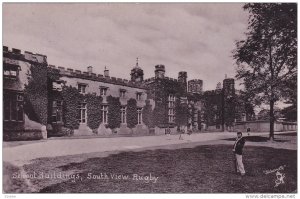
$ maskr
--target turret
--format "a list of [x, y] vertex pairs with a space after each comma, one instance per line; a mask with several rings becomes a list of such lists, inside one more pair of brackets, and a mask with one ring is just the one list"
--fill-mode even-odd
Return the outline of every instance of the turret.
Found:
[[131, 74], [131, 81], [136, 82], [142, 82], [143, 80], [143, 78], [144, 74], [142, 68], [141, 70], [141, 66], [140, 68], [138, 64], [138, 59], [137, 57], [136, 64], [131, 71], [130, 76]]
[[184, 90], [185, 93], [187, 90], [187, 72], [185, 71], [180, 71], [178, 75], [178, 81], [181, 85]]
[[202, 93], [203, 91], [203, 80], [199, 79], [195, 79], [188, 81], [188, 92], [193, 93]]
[[233, 96], [235, 93], [235, 82], [233, 78], [227, 78], [223, 80], [223, 87], [224, 95], [227, 96]]
[[164, 78], [165, 74], [165, 66], [160, 64], [161, 65], [156, 65], [155, 68], [155, 77], [158, 78]]

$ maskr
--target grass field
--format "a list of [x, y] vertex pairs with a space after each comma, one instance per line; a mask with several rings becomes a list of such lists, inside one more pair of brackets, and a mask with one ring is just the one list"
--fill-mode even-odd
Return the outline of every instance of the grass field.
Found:
[[[82, 162], [73, 161], [72, 157], [41, 158], [31, 164], [23, 166], [27, 174], [34, 172], [76, 174], [78, 178], [74, 181], [71, 179], [63, 181], [59, 179], [31, 179], [29, 183], [36, 187], [36, 192], [47, 193], [77, 193], [81, 192], [86, 193], [280, 193], [285, 193], [294, 192], [297, 187], [297, 151], [293, 150], [276, 149], [264, 147], [254, 147], [246, 146], [244, 152], [244, 163], [247, 174], [243, 177], [235, 173], [233, 163], [233, 155], [231, 151], [232, 146], [228, 145], [205, 145], [192, 148], [166, 149], [160, 149], [135, 152], [123, 152], [109, 155], [106, 157], [89, 158]], [[285, 174], [284, 183], [274, 188], [276, 177], [275, 173], [265, 174], [264, 171], [278, 168], [285, 165], [286, 167], [281, 172]], [[128, 179], [111, 179], [111, 174], [128, 175]], [[141, 176], [149, 176], [151, 172], [152, 180], [144, 178], [140, 180], [133, 179], [134, 174]], [[107, 174], [108, 179], [89, 179], [89, 176], [100, 177], [101, 174]], [[154, 184], [154, 177], [158, 178]], [[87, 156], [83, 154], [80, 156]]]

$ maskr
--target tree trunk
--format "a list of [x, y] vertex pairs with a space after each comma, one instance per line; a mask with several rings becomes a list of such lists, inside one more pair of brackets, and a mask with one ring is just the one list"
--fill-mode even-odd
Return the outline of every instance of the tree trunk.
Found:
[[274, 139], [274, 100], [274, 71], [272, 55], [272, 46], [271, 39], [270, 37], [269, 46], [269, 60], [271, 76], [271, 83], [270, 87], [271, 91], [270, 106], [270, 137], [269, 137], [272, 142]]
[[272, 99], [270, 102], [270, 133], [269, 138], [272, 142], [274, 139], [274, 120], [275, 122], [274, 117], [274, 102]]

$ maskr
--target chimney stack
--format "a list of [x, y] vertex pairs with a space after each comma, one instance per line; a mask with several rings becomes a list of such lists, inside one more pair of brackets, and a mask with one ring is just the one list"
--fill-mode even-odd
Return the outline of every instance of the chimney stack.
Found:
[[88, 66], [87, 69], [88, 74], [91, 75], [93, 67], [92, 66]]
[[106, 67], [105, 65], [104, 76], [105, 77], [109, 77], [109, 71]]

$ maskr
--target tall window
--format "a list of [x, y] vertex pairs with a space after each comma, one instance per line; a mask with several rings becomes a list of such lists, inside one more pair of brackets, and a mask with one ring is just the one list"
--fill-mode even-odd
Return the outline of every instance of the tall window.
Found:
[[23, 95], [21, 94], [11, 93], [13, 94], [9, 94], [5, 95], [4, 100], [4, 120], [7, 121], [22, 121], [24, 120], [23, 101]]
[[168, 119], [169, 123], [172, 123], [176, 120], [175, 119], [174, 109], [169, 109], [168, 112]]
[[142, 108], [137, 108], [138, 118], [138, 124], [142, 124]]
[[108, 88], [106, 87], [100, 87], [100, 95], [102, 96], [106, 96], [107, 94], [107, 92]]
[[102, 119], [102, 123], [107, 124], [108, 122], [108, 105], [102, 105], [101, 108]]
[[87, 112], [86, 103], [80, 103], [79, 106], [79, 117], [80, 115], [79, 122], [82, 123], [86, 123], [87, 116]]
[[62, 101], [53, 101], [52, 108], [52, 122], [62, 122]]
[[121, 122], [122, 124], [126, 124], [126, 107], [124, 106], [125, 107], [121, 107]]
[[121, 98], [125, 98], [126, 90], [122, 90], [124, 89], [120, 90], [120, 96]]
[[86, 86], [88, 85], [84, 84], [78, 84], [78, 90], [81, 94], [85, 94], [86, 92]]
[[136, 94], [136, 98], [137, 100], [141, 100], [142, 94], [143, 93], [139, 92], [137, 93]]
[[175, 98], [174, 94], [169, 94], [168, 99], [168, 119], [169, 123], [174, 123], [175, 121]]

